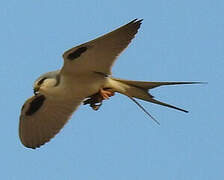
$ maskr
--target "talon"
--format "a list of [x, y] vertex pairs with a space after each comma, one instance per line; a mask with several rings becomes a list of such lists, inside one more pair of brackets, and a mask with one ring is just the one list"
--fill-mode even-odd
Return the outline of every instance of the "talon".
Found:
[[96, 104], [92, 104], [89, 106], [91, 106], [93, 110], [97, 111], [100, 107], [102, 104], [102, 102]]

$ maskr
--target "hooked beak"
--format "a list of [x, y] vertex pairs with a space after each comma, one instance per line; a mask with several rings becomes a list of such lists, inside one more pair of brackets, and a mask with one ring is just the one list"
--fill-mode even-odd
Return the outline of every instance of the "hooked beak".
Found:
[[36, 87], [38, 86], [34, 87], [33, 92], [34, 90], [34, 95], [37, 95], [39, 92], [40, 87]]

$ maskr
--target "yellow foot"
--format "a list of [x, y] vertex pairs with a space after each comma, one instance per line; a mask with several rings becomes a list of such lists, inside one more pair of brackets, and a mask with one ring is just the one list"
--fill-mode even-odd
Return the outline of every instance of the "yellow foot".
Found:
[[114, 92], [112, 89], [105, 89], [101, 88], [99, 91], [99, 93], [101, 96], [102, 100], [104, 100], [109, 99], [112, 95], [113, 97], [115, 93]]
[[91, 105], [89, 106], [91, 106], [93, 110], [98, 110], [102, 104], [102, 101], [108, 99], [112, 96], [114, 96], [115, 92], [111, 89], [105, 89], [101, 88], [98, 93], [95, 94], [91, 96], [83, 102], [84, 105], [89, 104]]

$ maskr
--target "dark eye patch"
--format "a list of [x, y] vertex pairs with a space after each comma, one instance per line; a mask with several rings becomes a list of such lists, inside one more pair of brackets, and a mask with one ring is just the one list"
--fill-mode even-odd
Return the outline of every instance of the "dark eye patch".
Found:
[[41, 79], [37, 84], [37, 85], [41, 85], [43, 83], [45, 79], [48, 79], [45, 77]]
[[69, 60], [73, 60], [81, 56], [81, 54], [85, 52], [87, 49], [87, 47], [81, 47], [76, 50], [70, 53], [67, 57]]

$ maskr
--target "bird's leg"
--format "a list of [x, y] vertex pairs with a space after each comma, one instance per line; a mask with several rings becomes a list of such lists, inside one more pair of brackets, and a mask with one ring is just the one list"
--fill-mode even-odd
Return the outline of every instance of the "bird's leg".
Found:
[[112, 96], [113, 96], [115, 92], [111, 89], [107, 88], [101, 88], [98, 93], [95, 94], [91, 96], [83, 102], [84, 105], [89, 104], [91, 105], [89, 106], [91, 106], [93, 110], [98, 110], [101, 105], [102, 105], [102, 101], [108, 99]]
[[109, 99], [112, 95], [113, 97], [115, 93], [112, 89], [106, 88], [104, 89], [102, 87], [99, 91], [99, 93], [101, 96], [102, 100], [104, 100]]

